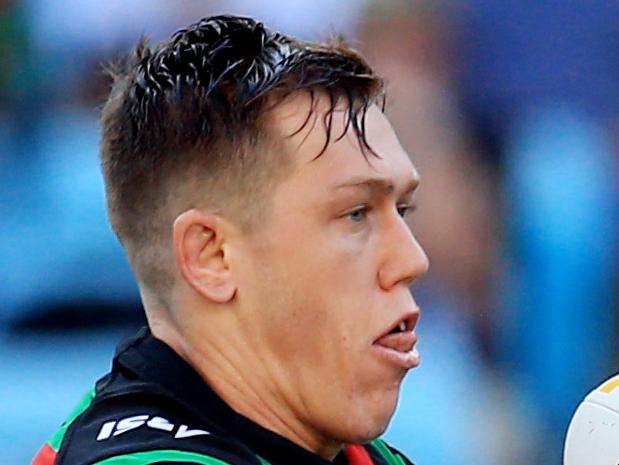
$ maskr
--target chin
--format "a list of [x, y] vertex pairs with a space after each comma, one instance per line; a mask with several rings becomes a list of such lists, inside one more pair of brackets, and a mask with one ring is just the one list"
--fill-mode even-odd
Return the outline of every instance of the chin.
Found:
[[375, 439], [383, 434], [387, 428], [390, 418], [387, 421], [379, 423], [369, 423], [365, 425], [355, 424], [347, 433], [344, 442], [349, 443], [354, 443], [359, 444], [368, 442]]
[[357, 412], [357, 415], [350, 415], [347, 422], [345, 436], [346, 434], [345, 442], [352, 443], [366, 443], [382, 435], [387, 428], [395, 411], [396, 402], [388, 402], [386, 399], [365, 408], [363, 411]]
[[350, 395], [342, 396], [341, 391], [332, 396], [338, 400], [326, 408], [324, 402], [319, 402], [316, 410], [322, 410], [322, 414], [317, 426], [326, 436], [338, 442], [345, 443], [366, 443], [382, 435], [387, 428], [395, 412], [399, 396], [400, 383], [392, 383], [387, 386], [383, 383], [375, 384], [368, 388], [349, 391]]

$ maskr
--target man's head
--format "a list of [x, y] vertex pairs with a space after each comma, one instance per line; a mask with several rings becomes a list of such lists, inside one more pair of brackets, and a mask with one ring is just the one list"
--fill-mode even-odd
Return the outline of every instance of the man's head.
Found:
[[419, 362], [412, 348], [418, 312], [408, 286], [427, 270], [428, 260], [403, 219], [419, 177], [376, 102], [381, 96], [381, 82], [359, 56], [344, 45], [315, 45], [270, 33], [249, 19], [217, 18], [203, 21], [152, 52], [141, 47], [125, 78], [120, 78], [104, 112], [103, 158], [112, 223], [128, 252], [141, 286], [165, 302], [175, 336], [163, 336], [235, 410], [324, 457], [331, 457], [342, 443], [366, 441], [382, 433], [393, 413], [402, 377]]
[[273, 135], [267, 118], [268, 110], [290, 95], [301, 91], [326, 94], [333, 104], [345, 101], [350, 111], [349, 119], [359, 137], [363, 139], [360, 121], [369, 105], [381, 97], [382, 82], [358, 54], [340, 41], [327, 44], [309, 43], [266, 30], [262, 24], [246, 18], [220, 16], [206, 19], [178, 32], [168, 41], [152, 48], [142, 39], [131, 58], [110, 68], [115, 83], [103, 111], [102, 161], [111, 223], [125, 249], [142, 286], [164, 300], [173, 280], [173, 262], [170, 255], [171, 225], [179, 213], [194, 207], [207, 208], [233, 217], [249, 229], [264, 212], [272, 186], [285, 176], [290, 166], [290, 159], [283, 156], [279, 147], [281, 140]]

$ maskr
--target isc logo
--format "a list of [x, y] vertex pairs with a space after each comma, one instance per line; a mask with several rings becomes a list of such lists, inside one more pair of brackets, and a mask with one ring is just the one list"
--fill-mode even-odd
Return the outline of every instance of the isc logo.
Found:
[[[175, 429], [175, 425], [163, 417], [155, 416], [151, 417], [148, 413], [124, 418], [119, 420], [108, 421], [102, 425], [97, 436], [96, 440], [101, 441], [109, 439], [110, 437], [117, 436], [144, 426], [148, 428], [165, 432], [172, 433]], [[181, 424], [176, 430], [174, 434], [174, 439], [179, 439], [211, 434], [209, 432], [198, 429], [190, 429], [187, 425]]]

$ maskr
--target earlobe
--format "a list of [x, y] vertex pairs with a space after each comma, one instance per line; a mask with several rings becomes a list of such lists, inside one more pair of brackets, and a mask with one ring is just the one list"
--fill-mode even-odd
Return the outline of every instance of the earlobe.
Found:
[[226, 258], [224, 245], [225, 239], [221, 226], [220, 218], [213, 214], [196, 209], [185, 211], [176, 218], [173, 227], [173, 244], [176, 263], [182, 278], [197, 292], [212, 302], [221, 303], [229, 302], [235, 296], [236, 288]]

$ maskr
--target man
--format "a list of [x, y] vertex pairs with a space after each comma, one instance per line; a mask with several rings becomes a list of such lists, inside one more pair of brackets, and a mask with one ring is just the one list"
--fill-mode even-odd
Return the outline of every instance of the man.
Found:
[[402, 378], [419, 363], [414, 330], [419, 314], [408, 285], [427, 270], [428, 260], [404, 221], [419, 177], [377, 104], [382, 98], [382, 82], [361, 57], [344, 43], [312, 44], [269, 31], [252, 19], [222, 16], [209, 18], [176, 33], [171, 40], [151, 49], [143, 40], [130, 60], [112, 70], [115, 83], [102, 115], [102, 160], [110, 219], [136, 273], [149, 327], [119, 347], [110, 373], [102, 378], [36, 458], [35, 465], [132, 465], [178, 463], [205, 464], [401, 464], [410, 462], [376, 438], [384, 431], [394, 411]]

